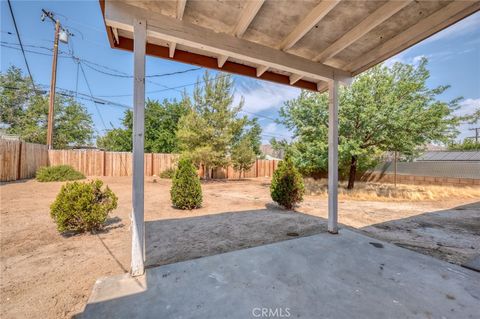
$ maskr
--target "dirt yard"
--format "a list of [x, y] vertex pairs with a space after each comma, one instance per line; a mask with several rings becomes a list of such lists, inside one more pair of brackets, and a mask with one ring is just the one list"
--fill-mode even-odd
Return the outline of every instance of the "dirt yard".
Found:
[[[130, 261], [130, 229], [131, 194], [130, 177], [102, 178], [119, 197], [119, 207], [113, 213], [105, 230], [100, 233], [64, 237], [59, 235], [49, 215], [49, 207], [63, 183], [41, 183], [31, 180], [9, 183], [1, 185], [0, 235], [1, 239], [1, 286], [1, 318], [67, 318], [82, 312], [95, 281], [100, 277], [128, 272]], [[278, 209], [270, 200], [268, 180], [253, 180], [203, 183], [204, 207], [194, 211], [181, 211], [173, 209], [169, 202], [169, 180], [154, 182], [152, 177], [146, 179], [145, 198], [147, 265], [159, 265], [263, 244], [318, 233], [326, 230], [327, 204], [325, 196], [308, 196], [295, 212]], [[457, 199], [437, 201], [367, 201], [341, 200], [339, 206], [339, 221], [346, 227], [355, 228], [371, 236], [451, 262], [462, 263], [480, 252], [480, 199]]]

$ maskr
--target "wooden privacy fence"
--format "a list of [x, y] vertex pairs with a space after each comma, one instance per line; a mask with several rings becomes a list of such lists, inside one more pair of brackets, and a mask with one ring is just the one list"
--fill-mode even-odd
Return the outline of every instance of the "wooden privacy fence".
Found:
[[[0, 178], [2, 182], [34, 177], [37, 169], [44, 166], [69, 165], [88, 176], [132, 176], [132, 154], [128, 152], [110, 152], [98, 150], [48, 150], [45, 145], [27, 143], [16, 140], [0, 139]], [[175, 167], [178, 158], [178, 154], [147, 153], [144, 157], [144, 171], [146, 176], [160, 175], [164, 171]], [[249, 171], [242, 173], [242, 177], [248, 178], [261, 177], [271, 177], [278, 165], [278, 161], [266, 160], [257, 160]], [[239, 172], [235, 171], [232, 167], [216, 169], [213, 173], [213, 178], [222, 179], [235, 179], [239, 177]], [[198, 172], [202, 177], [202, 171]]]
[[[77, 170], [88, 176], [132, 176], [132, 153], [128, 152], [111, 152], [96, 150], [50, 150], [48, 155], [50, 166], [63, 165], [70, 165]], [[144, 171], [146, 176], [158, 175], [162, 172], [175, 166], [178, 155], [174, 154], [148, 153], [144, 155]]]
[[26, 143], [18, 140], [0, 139], [0, 181], [12, 181], [20, 179], [31, 178], [35, 176], [36, 170], [40, 167], [48, 165], [48, 150], [46, 145], [35, 144], [31, 143]]
[[[62, 165], [69, 165], [88, 176], [132, 176], [132, 153], [128, 152], [109, 152], [97, 150], [51, 150], [48, 152], [49, 166]], [[164, 171], [170, 169], [175, 168], [179, 154], [147, 153], [144, 156], [144, 172], [145, 176], [159, 175]], [[278, 167], [278, 161], [272, 160], [257, 160], [249, 171], [242, 173], [242, 177], [248, 178], [261, 177], [269, 177], [273, 176], [273, 171]], [[220, 179], [235, 179], [239, 177], [239, 173], [231, 167], [225, 168], [219, 168], [213, 171], [213, 178]], [[203, 176], [201, 169], [198, 175]]]

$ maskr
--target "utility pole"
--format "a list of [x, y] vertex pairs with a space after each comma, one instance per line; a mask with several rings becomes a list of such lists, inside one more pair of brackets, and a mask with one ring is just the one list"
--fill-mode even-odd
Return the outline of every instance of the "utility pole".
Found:
[[69, 32], [61, 27], [59, 19], [54, 19], [54, 14], [43, 9], [41, 19], [43, 22], [46, 17], [50, 19], [55, 25], [54, 43], [53, 52], [52, 71], [50, 88], [49, 105], [48, 117], [47, 130], [47, 145], [48, 149], [53, 149], [53, 139], [54, 117], [54, 106], [55, 100], [56, 82], [57, 66], [58, 52], [59, 38], [61, 34], [61, 41], [67, 43], [68, 39]]
[[54, 104], [55, 100], [56, 80], [57, 65], [58, 49], [58, 41], [60, 25], [59, 20], [55, 20], [55, 32], [53, 53], [52, 70], [50, 89], [49, 104], [48, 120], [47, 135], [47, 143], [48, 149], [52, 149], [53, 145], [53, 137], [54, 115]]
[[470, 128], [469, 130], [475, 131], [475, 136], [470, 137], [475, 139], [475, 143], [477, 144], [479, 143], [480, 135], [480, 127], [475, 127], [477, 128]]

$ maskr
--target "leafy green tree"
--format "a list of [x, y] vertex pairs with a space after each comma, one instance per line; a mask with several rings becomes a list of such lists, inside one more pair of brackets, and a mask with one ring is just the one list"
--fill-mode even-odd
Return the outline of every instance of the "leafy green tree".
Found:
[[13, 126], [15, 126], [23, 114], [24, 110], [28, 107], [31, 98], [35, 96], [35, 93], [31, 81], [29, 77], [24, 77], [20, 68], [12, 66], [4, 73], [0, 73], [0, 122], [7, 123]]
[[448, 150], [455, 151], [465, 151], [480, 150], [480, 142], [477, 142], [473, 139], [464, 139], [462, 142], [458, 143], [454, 142], [449, 144], [448, 146]]
[[[12, 67], [4, 74], [0, 75], [1, 121], [9, 125], [7, 132], [13, 134], [18, 135], [27, 142], [45, 144], [47, 132], [47, 121], [49, 100], [48, 95], [42, 94], [38, 92], [34, 92], [30, 80], [22, 75], [20, 69]], [[64, 148], [68, 146], [77, 146], [90, 144], [93, 136], [93, 122], [85, 107], [69, 97], [57, 95], [55, 99], [54, 134], [53, 144], [54, 148]]]
[[[348, 176], [348, 188], [353, 189], [357, 171], [362, 171], [376, 164], [377, 156], [386, 151], [397, 151], [405, 155], [411, 155], [421, 150], [423, 146], [432, 141], [447, 142], [459, 133], [454, 129], [460, 120], [452, 114], [458, 107], [459, 98], [447, 103], [440, 101], [436, 98], [446, 90], [449, 86], [441, 86], [431, 89], [427, 87], [426, 81], [429, 77], [429, 72], [426, 67], [428, 61], [424, 59], [416, 66], [397, 63], [391, 68], [379, 65], [357, 77], [350, 87], [340, 89], [339, 126], [339, 167], [342, 176]], [[308, 175], [314, 175], [327, 170], [328, 156], [328, 95], [303, 91], [299, 97], [285, 103], [280, 112], [281, 122], [294, 132], [295, 141], [288, 146], [284, 141], [273, 141], [276, 147], [285, 147], [302, 173]]]
[[[148, 100], [145, 109], [145, 151], [153, 153], [173, 153], [178, 151], [178, 145], [176, 135], [177, 126], [180, 118], [188, 112], [188, 107], [184, 101], [171, 101], [165, 100], [161, 103], [157, 101]], [[122, 122], [123, 128], [117, 128], [109, 130], [107, 134], [98, 139], [97, 144], [100, 147], [112, 151], [132, 151], [133, 115], [132, 110], [127, 110], [124, 115]]]
[[205, 179], [211, 177], [214, 168], [228, 166], [232, 148], [243, 139], [250, 143], [250, 147], [256, 155], [260, 153], [260, 137], [261, 129], [256, 120], [250, 120], [245, 116], [239, 116], [243, 105], [243, 100], [237, 105], [233, 105], [233, 83], [231, 76], [225, 75], [210, 76], [206, 71], [203, 79], [205, 84], [202, 88], [198, 83], [194, 90], [193, 99], [188, 101], [190, 108], [189, 113], [180, 119], [177, 134], [180, 150], [191, 158], [195, 164], [203, 167]]
[[234, 169], [239, 172], [239, 178], [241, 178], [242, 173], [245, 174], [245, 172], [251, 168], [255, 162], [257, 156], [251, 146], [251, 141], [246, 137], [241, 140], [235, 145], [233, 146], [232, 151], [231, 158], [232, 164]]

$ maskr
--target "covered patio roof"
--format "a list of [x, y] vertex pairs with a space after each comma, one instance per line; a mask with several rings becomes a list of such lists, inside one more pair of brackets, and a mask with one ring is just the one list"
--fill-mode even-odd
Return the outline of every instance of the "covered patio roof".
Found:
[[102, 10], [111, 47], [133, 51], [133, 22], [135, 18], [147, 20], [147, 41], [146, 54], [209, 68], [258, 78], [311, 90], [325, 91], [328, 87], [325, 80], [332, 79], [348, 82], [349, 78], [391, 57], [480, 9], [480, 1], [423, 1], [401, 0], [388, 1], [368, 0], [359, 1], [319, 0], [290, 1], [286, 0], [256, 0], [198, 1], [176, 0], [167, 1], [115, 0], [99, 0]]

